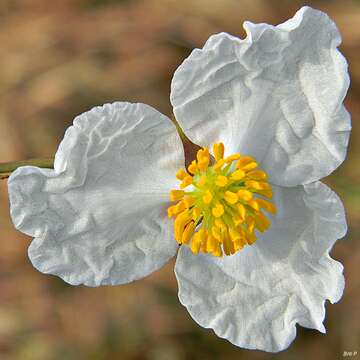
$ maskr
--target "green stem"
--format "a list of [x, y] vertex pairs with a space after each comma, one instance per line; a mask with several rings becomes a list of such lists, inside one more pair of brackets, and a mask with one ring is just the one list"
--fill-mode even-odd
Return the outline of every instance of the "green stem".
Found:
[[33, 158], [35, 159], [31, 159], [11, 162], [1, 163], [0, 164], [0, 179], [4, 179], [8, 178], [13, 171], [14, 171], [18, 168], [24, 166], [34, 166], [42, 168], [48, 168], [52, 169], [54, 165], [54, 158]]
[[[52, 169], [54, 165], [54, 158], [33, 158], [35, 159], [24, 160], [4, 163], [0, 163], [0, 180], [8, 178], [13, 171], [20, 167], [25, 166], [34, 166], [42, 168], [48, 168]], [[193, 159], [196, 159], [196, 153], [201, 147], [191, 142], [191, 140], [187, 137], [177, 121], [174, 116], [171, 119], [175, 126], [182, 141], [184, 149], [185, 155], [185, 163], [186, 169]]]

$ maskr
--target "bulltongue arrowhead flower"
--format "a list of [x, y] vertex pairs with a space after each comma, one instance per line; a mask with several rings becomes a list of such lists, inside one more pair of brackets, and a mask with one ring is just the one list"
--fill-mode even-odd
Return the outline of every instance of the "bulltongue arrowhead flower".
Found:
[[243, 40], [225, 33], [211, 36], [202, 49], [195, 49], [174, 74], [171, 90], [171, 101], [177, 121], [190, 140], [202, 147], [188, 168], [184, 170], [184, 149], [175, 127], [169, 119], [147, 105], [119, 102], [95, 108], [77, 117], [66, 132], [55, 157], [54, 170], [26, 166], [16, 170], [9, 179], [11, 215], [16, 228], [34, 238], [29, 248], [29, 257], [34, 266], [43, 273], [54, 274], [71, 284], [92, 286], [124, 284], [144, 277], [158, 269], [177, 253], [175, 271], [179, 286], [179, 298], [196, 322], [240, 347], [276, 352], [287, 348], [296, 336], [296, 324], [324, 332], [325, 299], [335, 302], [341, 298], [344, 287], [343, 266], [328, 255], [337, 238], [344, 237], [347, 228], [342, 204], [338, 196], [319, 180], [332, 172], [345, 159], [350, 129], [350, 117], [342, 103], [349, 84], [346, 61], [337, 49], [340, 42], [339, 32], [327, 15], [305, 6], [291, 19], [277, 26], [244, 22], [247, 37]]

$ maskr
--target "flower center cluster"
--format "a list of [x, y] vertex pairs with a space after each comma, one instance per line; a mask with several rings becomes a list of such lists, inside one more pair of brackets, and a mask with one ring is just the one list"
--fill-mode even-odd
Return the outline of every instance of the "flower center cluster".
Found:
[[175, 217], [174, 226], [174, 233], [176, 241], [180, 244], [188, 244], [195, 255], [200, 252], [209, 253], [215, 256], [229, 255], [233, 254], [247, 245], [253, 244], [257, 238], [254, 230], [264, 232], [269, 228], [270, 222], [262, 210], [274, 215], [277, 208], [265, 198], [272, 199], [272, 189], [268, 182], [266, 173], [259, 169], [256, 160], [249, 156], [243, 156], [237, 153], [224, 158], [224, 146], [221, 142], [213, 145], [213, 153], [215, 160], [215, 164], [210, 164], [210, 154], [207, 148], [200, 149], [197, 153], [197, 159], [192, 161], [187, 170], [182, 169], [177, 172], [176, 177], [181, 181], [180, 189], [170, 191], [170, 200], [178, 203], [168, 208], [168, 217]]

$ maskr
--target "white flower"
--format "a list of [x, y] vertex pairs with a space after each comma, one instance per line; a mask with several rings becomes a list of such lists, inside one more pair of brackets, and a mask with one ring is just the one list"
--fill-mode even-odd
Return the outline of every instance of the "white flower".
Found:
[[[329, 299], [333, 304], [341, 298], [344, 286], [341, 264], [330, 258], [329, 252], [337, 239], [344, 236], [347, 228], [342, 204], [338, 196], [319, 180], [333, 171], [345, 158], [350, 128], [350, 117], [342, 103], [349, 84], [346, 61], [337, 49], [341, 40], [336, 25], [323, 13], [304, 6], [291, 20], [277, 26], [243, 23], [248, 36], [244, 40], [222, 33], [210, 37], [203, 48], [194, 50], [177, 70], [172, 81], [171, 98], [176, 118], [189, 138], [196, 144], [209, 147], [222, 141], [229, 153], [239, 152], [255, 157], [268, 176], [273, 189], [277, 215], [271, 218], [272, 226], [251, 246], [245, 247], [234, 255], [217, 258], [209, 254], [194, 255], [185, 245], [178, 252], [175, 270], [179, 286], [179, 298], [196, 322], [240, 347], [270, 351], [279, 351], [289, 346], [296, 336], [296, 324], [324, 332], [325, 300]], [[25, 166], [14, 172], [9, 179], [9, 189], [12, 219], [17, 229], [35, 238], [29, 248], [29, 256], [34, 266], [42, 272], [58, 275], [68, 283], [91, 286], [123, 284], [144, 277], [159, 268], [178, 251], [178, 245], [173, 237], [173, 221], [167, 217], [169, 191], [178, 185], [174, 174], [184, 163], [184, 152], [175, 128], [168, 118], [144, 104], [114, 103], [95, 108], [77, 117], [67, 132], [56, 153], [54, 171]]]

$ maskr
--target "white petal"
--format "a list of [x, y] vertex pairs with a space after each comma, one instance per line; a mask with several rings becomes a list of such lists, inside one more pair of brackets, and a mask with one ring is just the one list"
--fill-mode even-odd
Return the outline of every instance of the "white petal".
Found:
[[177, 120], [192, 141], [210, 147], [212, 143], [222, 141], [231, 153], [237, 151], [256, 157], [271, 177], [271, 182], [285, 186], [293, 186], [317, 180], [331, 173], [345, 159], [350, 129], [350, 117], [342, 104], [349, 85], [349, 79], [346, 60], [337, 49], [341, 39], [336, 26], [326, 14], [308, 7], [302, 7], [293, 18], [276, 27], [265, 24], [243, 23], [248, 36], [244, 40], [222, 33], [210, 37], [202, 49], [195, 49], [176, 71], [172, 80], [171, 100]]
[[168, 118], [145, 104], [118, 103], [97, 107], [77, 117], [73, 125], [67, 130], [56, 154], [54, 170], [46, 170], [33, 167], [20, 168], [9, 178], [9, 189], [12, 219], [17, 229], [35, 238], [29, 247], [29, 256], [34, 266], [42, 272], [58, 275], [70, 284], [84, 284], [88, 286], [126, 283], [145, 276], [161, 267], [177, 251], [177, 245], [172, 235], [172, 222], [166, 216], [169, 190], [176, 185], [175, 172], [185, 162], [182, 145], [174, 126]]
[[237, 346], [274, 352], [286, 349], [296, 336], [296, 323], [308, 328], [313, 328], [325, 333], [323, 322], [325, 315], [324, 303], [327, 298], [333, 303], [340, 299], [344, 290], [343, 265], [329, 257], [329, 252], [336, 240], [344, 236], [347, 230], [343, 206], [338, 196], [322, 183], [318, 182], [295, 188], [275, 187], [275, 198], [279, 211], [271, 227], [253, 246], [249, 246], [232, 256], [219, 259], [204, 255], [194, 256], [186, 247], [182, 247], [178, 256], [175, 270], [179, 285], [179, 299], [197, 323], [206, 328], [212, 328], [219, 337], [225, 338]]

